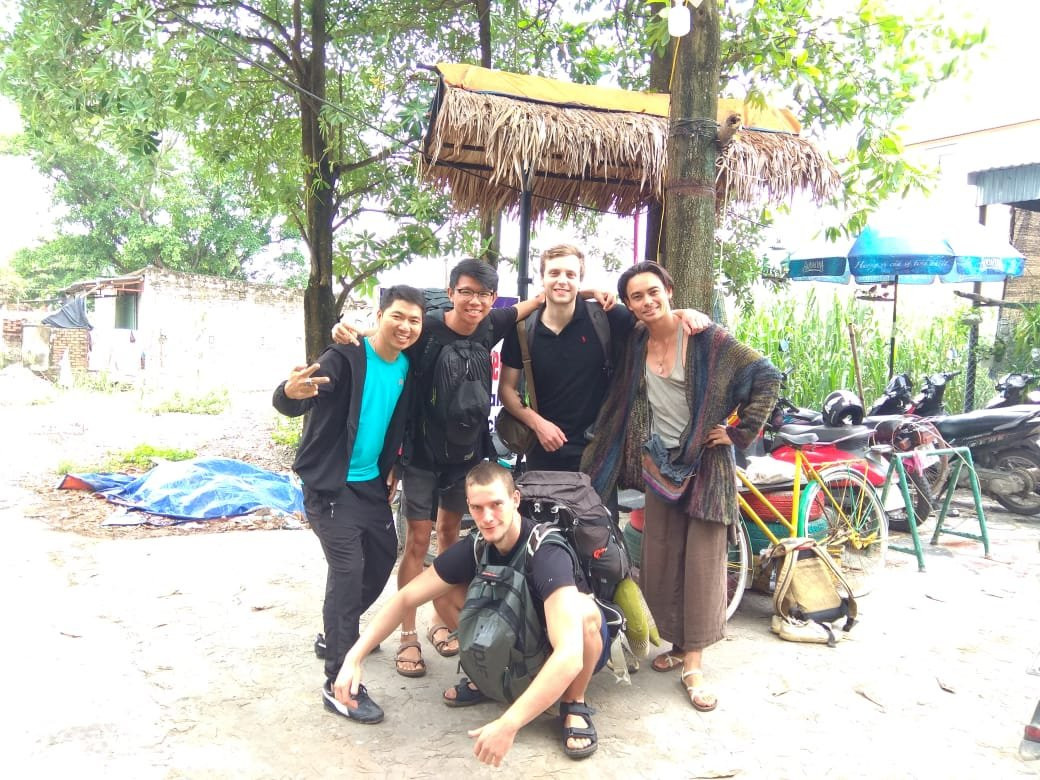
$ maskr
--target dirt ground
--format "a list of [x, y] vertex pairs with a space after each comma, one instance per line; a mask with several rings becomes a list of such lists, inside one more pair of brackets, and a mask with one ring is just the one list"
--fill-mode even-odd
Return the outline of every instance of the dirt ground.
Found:
[[[235, 394], [230, 412], [214, 417], [144, 414], [137, 394], [54, 393], [46, 403], [32, 403], [36, 392], [0, 384], [0, 468], [0, 521], [5, 529], [0, 580], [9, 617], [3, 669], [8, 712], [1, 742], [8, 776], [154, 778], [482, 777], [505, 773], [527, 777], [668, 778], [1040, 777], [1040, 764], [1018, 757], [1019, 740], [1040, 696], [1040, 677], [1027, 674], [1040, 650], [1040, 520], [1011, 515], [986, 502], [993, 553], [986, 560], [979, 543], [947, 535], [927, 553], [927, 572], [919, 573], [913, 556], [891, 551], [883, 585], [860, 603], [861, 622], [837, 648], [781, 642], [768, 632], [769, 601], [750, 593], [730, 624], [729, 639], [706, 651], [705, 667], [721, 701], [715, 713], [697, 714], [684, 699], [677, 674], [656, 674], [646, 663], [628, 686], [601, 671], [589, 689], [601, 746], [593, 757], [577, 764], [563, 757], [555, 719], [547, 713], [524, 729], [500, 771], [483, 767], [474, 760], [467, 731], [497, 716], [498, 704], [453, 710], [439, 703], [441, 690], [459, 679], [455, 663], [427, 649], [428, 676], [410, 681], [393, 672], [391, 641], [367, 661], [365, 682], [388, 715], [380, 726], [359, 726], [324, 712], [320, 702], [321, 665], [310, 649], [320, 618], [325, 563], [312, 533], [273, 517], [164, 528], [102, 528], [112, 506], [83, 494], [53, 490], [59, 461], [84, 462], [143, 443], [244, 459], [277, 470], [289, 461], [268, 439], [274, 419], [266, 394]], [[952, 525], [970, 528], [975, 522], [966, 502]]]

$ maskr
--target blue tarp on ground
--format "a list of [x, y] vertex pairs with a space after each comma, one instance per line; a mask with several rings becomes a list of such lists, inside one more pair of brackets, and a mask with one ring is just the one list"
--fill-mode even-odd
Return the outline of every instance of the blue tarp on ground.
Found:
[[77, 488], [76, 480], [115, 503], [134, 509], [183, 521], [221, 518], [247, 514], [261, 508], [269, 508], [289, 514], [304, 513], [302, 491], [290, 476], [274, 473], [237, 460], [221, 458], [196, 458], [190, 460], [162, 463], [142, 475], [135, 477], [119, 473], [69, 475], [59, 484], [59, 488]]

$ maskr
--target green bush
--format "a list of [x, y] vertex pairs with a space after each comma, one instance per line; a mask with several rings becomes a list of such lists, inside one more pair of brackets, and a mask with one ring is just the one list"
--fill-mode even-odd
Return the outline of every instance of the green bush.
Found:
[[1023, 306], [1021, 313], [1012, 320], [1010, 332], [1002, 338], [998, 339], [994, 347], [994, 357], [1002, 372], [1014, 372], [1037, 373], [1037, 362], [1032, 355], [1032, 350], [1040, 347], [1040, 305], [1035, 304]]
[[57, 467], [58, 474], [77, 473], [99, 473], [124, 472], [131, 469], [143, 471], [150, 469], [154, 464], [154, 459], [173, 461], [187, 460], [196, 457], [196, 451], [156, 447], [146, 444], [141, 444], [130, 450], [108, 453], [102, 462], [89, 465], [80, 464], [69, 461], [61, 461]]
[[175, 391], [172, 396], [152, 407], [152, 412], [156, 414], [179, 413], [217, 415], [222, 413], [230, 407], [230, 398], [227, 390], [222, 388], [199, 395], [194, 396]]
[[[814, 290], [804, 300], [778, 296], [770, 310], [760, 307], [741, 317], [734, 328], [734, 336], [766, 354], [782, 370], [791, 371], [784, 395], [798, 405], [818, 409], [827, 395], [835, 389], [857, 390], [848, 325], [852, 324], [856, 331], [864, 400], [868, 405], [879, 396], [887, 382], [891, 321], [878, 319], [869, 304], [837, 295], [828, 311], [821, 312]], [[962, 370], [967, 351], [968, 329], [964, 321], [965, 307], [932, 320], [926, 327], [911, 331], [901, 317], [897, 324], [895, 373], [909, 373], [916, 391], [922, 386], [925, 375], [943, 370]], [[949, 382], [944, 399], [947, 409], [958, 411], [963, 408], [964, 383], [963, 374]], [[976, 405], [980, 405], [993, 392], [983, 373], [976, 381]], [[961, 356], [953, 365], [947, 356], [952, 348]], [[789, 349], [784, 353], [780, 346], [786, 340]]]
[[274, 427], [271, 435], [274, 442], [295, 451], [298, 447], [301, 436], [304, 417], [286, 417], [279, 414], [276, 418]]

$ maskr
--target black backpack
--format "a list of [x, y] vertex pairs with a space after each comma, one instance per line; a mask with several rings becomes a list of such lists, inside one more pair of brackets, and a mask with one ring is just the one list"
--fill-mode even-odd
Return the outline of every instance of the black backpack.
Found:
[[[468, 588], [457, 631], [460, 665], [472, 682], [487, 696], [500, 702], [511, 703], [524, 692], [541, 668], [552, 649], [543, 623], [527, 584], [528, 562], [533, 555], [532, 544], [538, 533], [537, 527], [506, 565], [491, 565], [488, 560], [489, 546], [478, 533], [475, 542], [476, 574]], [[560, 533], [554, 530], [551, 535], [557, 537], [560, 545], [567, 546]]]
[[610, 513], [591, 484], [587, 474], [567, 471], [527, 471], [517, 479], [516, 486], [521, 495], [520, 512], [538, 523], [547, 523], [559, 529], [576, 555], [576, 562], [601, 606], [611, 609], [615, 589], [620, 581], [628, 576], [631, 566], [622, 535]]
[[[432, 334], [420, 364], [421, 386], [429, 389], [421, 401], [420, 424], [429, 454], [435, 465], [453, 465], [465, 463], [482, 455], [482, 446], [489, 430], [488, 418], [491, 407], [491, 322], [485, 318], [471, 336], [447, 342], [438, 340], [436, 330]], [[444, 323], [444, 311], [433, 311], [428, 317]]]

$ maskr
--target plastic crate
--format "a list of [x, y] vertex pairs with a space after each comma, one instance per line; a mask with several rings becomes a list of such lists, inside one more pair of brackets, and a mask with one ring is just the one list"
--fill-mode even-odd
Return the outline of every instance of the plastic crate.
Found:
[[[790, 518], [792, 514], [793, 491], [788, 490], [772, 491], [761, 491], [773, 506], [786, 518]], [[765, 522], [771, 522], [775, 517], [771, 510], [763, 504], [761, 500], [751, 492], [744, 492], [743, 496], [749, 507]], [[819, 519], [823, 514], [823, 492], [817, 491], [809, 511], [809, 520]]]

